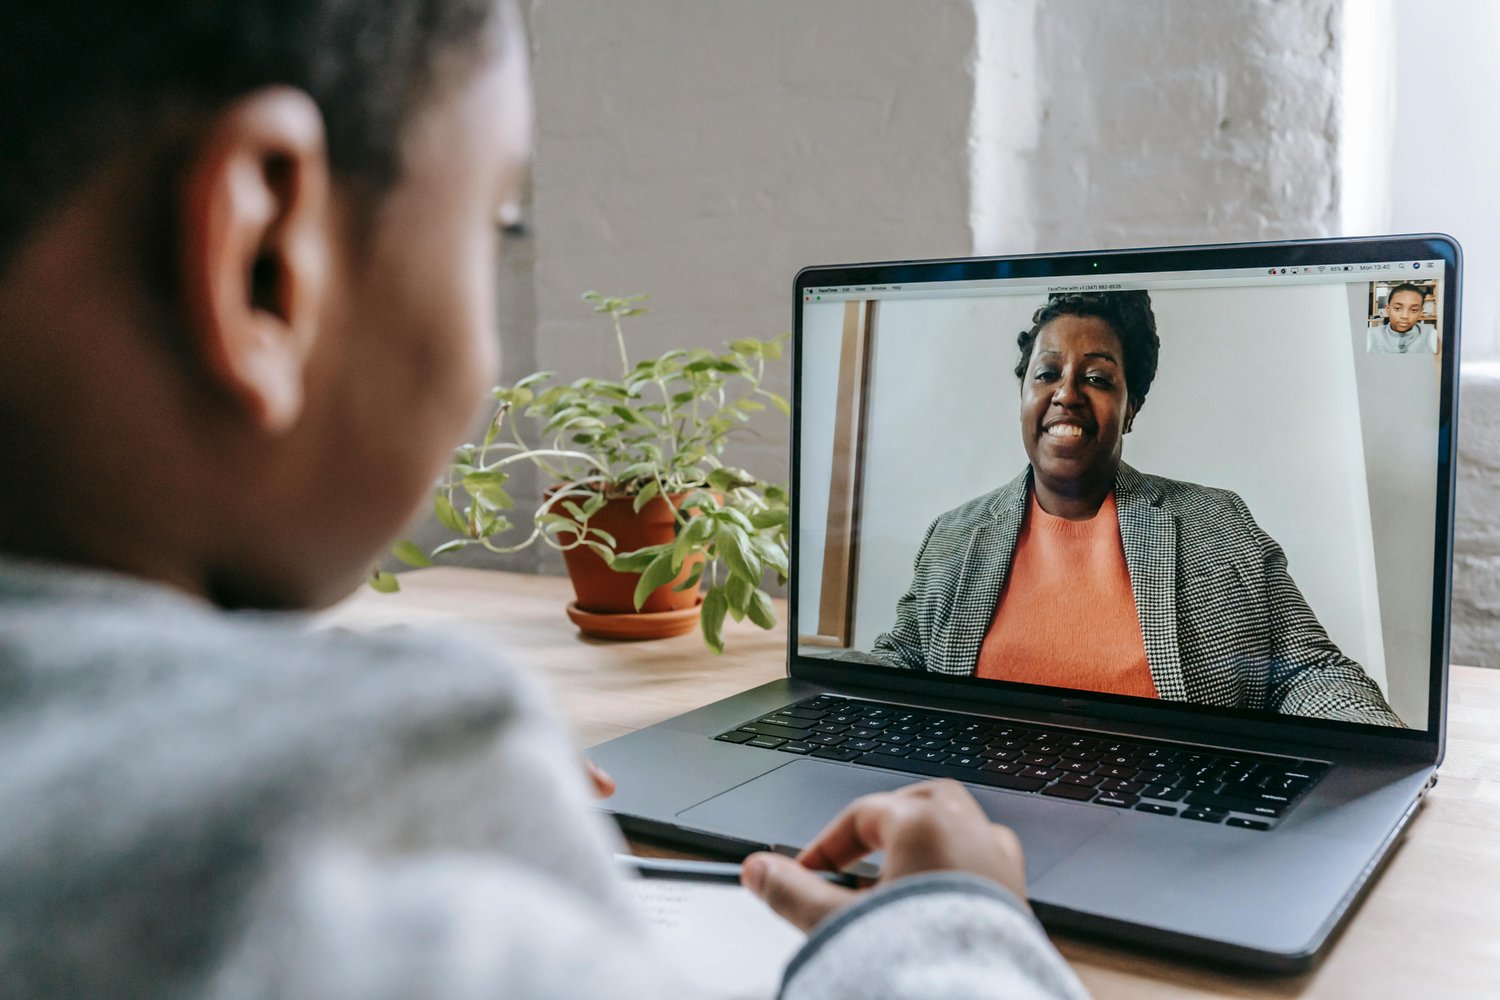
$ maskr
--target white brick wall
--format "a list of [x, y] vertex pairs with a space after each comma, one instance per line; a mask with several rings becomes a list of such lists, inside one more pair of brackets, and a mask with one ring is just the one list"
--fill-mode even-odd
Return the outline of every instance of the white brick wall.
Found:
[[1458, 483], [1456, 501], [1455, 552], [1452, 651], [1452, 662], [1500, 668], [1500, 361], [1466, 365], [1461, 382]]

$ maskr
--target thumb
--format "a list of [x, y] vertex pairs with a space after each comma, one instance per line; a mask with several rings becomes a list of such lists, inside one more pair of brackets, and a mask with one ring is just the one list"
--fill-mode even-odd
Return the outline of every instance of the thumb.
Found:
[[742, 883], [779, 915], [806, 933], [832, 912], [848, 904], [855, 895], [855, 891], [833, 885], [795, 861], [777, 854], [761, 852], [747, 858], [742, 869]]

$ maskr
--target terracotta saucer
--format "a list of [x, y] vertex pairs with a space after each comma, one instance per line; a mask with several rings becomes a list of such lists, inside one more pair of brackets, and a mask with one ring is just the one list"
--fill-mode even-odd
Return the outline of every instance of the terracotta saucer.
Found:
[[701, 598], [694, 606], [677, 610], [649, 613], [600, 614], [580, 609], [575, 600], [566, 606], [567, 615], [584, 635], [600, 639], [632, 641], [671, 637], [687, 633], [698, 627], [699, 609], [702, 603]]

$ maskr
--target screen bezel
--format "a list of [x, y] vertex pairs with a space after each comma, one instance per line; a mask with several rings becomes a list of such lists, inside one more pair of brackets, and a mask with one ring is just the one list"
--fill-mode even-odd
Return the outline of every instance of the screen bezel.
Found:
[[[840, 684], [972, 701], [977, 711], [1005, 707], [1265, 739], [1416, 753], [1440, 762], [1445, 741], [1452, 582], [1452, 560], [1462, 253], [1457, 241], [1441, 233], [1399, 236], [1128, 249], [1104, 251], [817, 266], [801, 269], [794, 282], [791, 466], [793, 500], [790, 524], [791, 558], [788, 611], [788, 673], [795, 678], [828, 685]], [[1428, 721], [1426, 730], [1398, 730], [1378, 725], [1270, 714], [1256, 710], [1205, 706], [1052, 688], [1020, 683], [904, 671], [803, 656], [798, 649], [798, 608], [802, 391], [803, 296], [807, 289], [822, 286], [1119, 275], [1154, 272], [1370, 263], [1408, 259], [1444, 260], [1441, 380], [1438, 425], [1437, 499], [1433, 543], [1435, 567], [1431, 612]]]

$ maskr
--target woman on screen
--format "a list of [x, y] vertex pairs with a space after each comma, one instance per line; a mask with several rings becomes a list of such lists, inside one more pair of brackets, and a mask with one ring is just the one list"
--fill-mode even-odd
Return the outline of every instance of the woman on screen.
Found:
[[1369, 676], [1331, 641], [1288, 574], [1285, 554], [1233, 492], [1142, 474], [1121, 461], [1122, 445], [1156, 375], [1159, 341], [1147, 291], [1053, 294], [1018, 339], [1021, 355], [1015, 371], [1021, 382], [1020, 430], [1030, 466], [1008, 484], [937, 518], [921, 543], [911, 587], [898, 603], [896, 624], [876, 639], [874, 652], [895, 666], [942, 673], [1374, 724], [1403, 726]]

